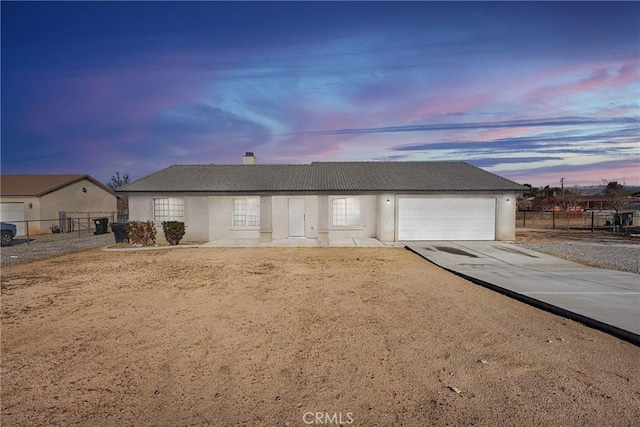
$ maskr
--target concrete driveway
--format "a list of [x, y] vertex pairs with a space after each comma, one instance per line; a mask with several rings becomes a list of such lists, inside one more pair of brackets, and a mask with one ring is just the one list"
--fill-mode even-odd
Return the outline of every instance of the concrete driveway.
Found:
[[405, 242], [407, 248], [437, 265], [472, 281], [530, 304], [610, 333], [640, 346], [640, 275], [624, 272], [589, 267], [506, 243], [490, 241], [467, 241], [461, 242], [430, 241], [426, 242]]

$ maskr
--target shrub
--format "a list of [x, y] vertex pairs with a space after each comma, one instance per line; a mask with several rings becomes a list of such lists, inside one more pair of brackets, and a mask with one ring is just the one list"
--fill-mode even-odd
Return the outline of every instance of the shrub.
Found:
[[165, 239], [172, 245], [178, 245], [179, 241], [181, 240], [185, 233], [185, 226], [184, 222], [176, 221], [166, 221], [162, 223]]
[[145, 246], [151, 246], [155, 244], [156, 238], [156, 230], [153, 221], [131, 221], [125, 226], [125, 230], [130, 243], [135, 244], [139, 244]]

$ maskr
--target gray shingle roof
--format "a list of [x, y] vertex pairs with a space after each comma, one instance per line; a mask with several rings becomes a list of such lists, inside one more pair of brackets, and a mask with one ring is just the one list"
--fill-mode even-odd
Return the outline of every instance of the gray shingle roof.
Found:
[[121, 188], [120, 192], [132, 193], [141, 192], [195, 192], [218, 193], [321, 192], [401, 192], [500, 191], [520, 191], [525, 189], [522, 185], [463, 162], [316, 162], [311, 164], [297, 165], [174, 165], [131, 183]]

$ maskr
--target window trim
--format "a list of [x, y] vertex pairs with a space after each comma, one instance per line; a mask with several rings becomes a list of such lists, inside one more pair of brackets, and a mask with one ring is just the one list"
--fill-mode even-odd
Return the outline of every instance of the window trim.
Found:
[[[247, 196], [245, 197], [232, 197], [231, 202], [230, 229], [237, 230], [256, 230], [260, 228], [260, 212], [261, 208], [260, 203], [260, 196]], [[244, 224], [240, 225], [235, 225], [236, 221], [236, 201], [241, 201], [239, 200], [245, 201], [248, 205], [245, 205]], [[248, 200], [257, 200], [257, 225], [248, 225], [250, 217], [250, 212], [248, 204]]]
[[[183, 198], [173, 197], [153, 197], [153, 219], [154, 223], [159, 224], [165, 221], [176, 221], [185, 222], [185, 206]], [[159, 219], [158, 214], [157, 202], [163, 200], [167, 200], [166, 213], [167, 214], [163, 214]], [[180, 209], [176, 209], [177, 205], [174, 205], [175, 202], [179, 202]], [[180, 216], [176, 216], [176, 212], [181, 212]]]
[[[359, 230], [365, 228], [364, 219], [363, 199], [358, 196], [329, 196], [329, 205], [330, 209], [329, 216], [329, 229], [338, 230]], [[356, 225], [351, 224], [339, 225], [334, 224], [334, 202], [337, 200], [345, 200], [345, 217], [346, 215], [346, 210], [348, 210], [348, 199], [357, 200], [359, 205], [359, 215], [358, 224]]]

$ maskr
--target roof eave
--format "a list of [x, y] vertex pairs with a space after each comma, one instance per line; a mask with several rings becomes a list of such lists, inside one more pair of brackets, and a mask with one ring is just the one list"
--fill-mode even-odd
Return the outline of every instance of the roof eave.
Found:
[[141, 190], [137, 190], [117, 191], [118, 194], [174, 194], [178, 193], [222, 195], [227, 194], [280, 194], [284, 193], [339, 194], [351, 194], [355, 193], [364, 194], [394, 193], [403, 194], [447, 193], [485, 193], [508, 192], [519, 192], [524, 190], [520, 188], [498, 188], [476, 189], [463, 189], [459, 188], [443, 189], [377, 189], [359, 189], [355, 188], [351, 189], [328, 189], [248, 189], [234, 190], [230, 189], [224, 190], [196, 190], [190, 189], [154, 190], [149, 189]]
[[115, 196], [117, 195], [108, 187], [95, 179], [89, 175], [85, 174], [83, 175], [79, 175], [78, 177], [60, 184], [32, 196], [41, 197], [56, 191], [67, 186], [83, 180], [84, 179], [89, 181], [103, 190]]

